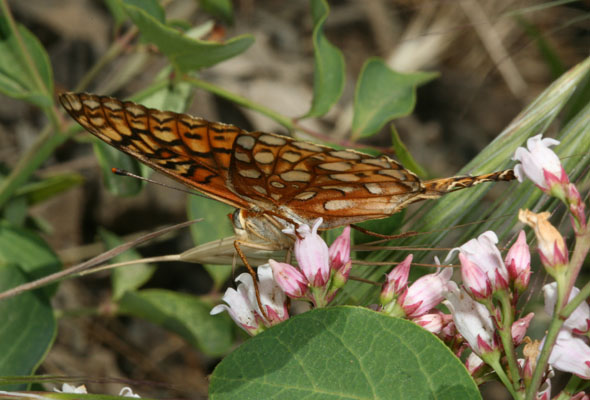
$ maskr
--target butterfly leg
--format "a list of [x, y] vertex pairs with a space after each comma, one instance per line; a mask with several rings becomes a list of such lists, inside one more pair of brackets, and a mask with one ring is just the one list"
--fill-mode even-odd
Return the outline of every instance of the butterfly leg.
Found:
[[412, 231], [407, 232], [397, 235], [386, 235], [375, 232], [370, 231], [359, 226], [354, 224], [349, 225], [354, 229], [362, 233], [379, 238], [386, 239], [397, 239], [409, 237], [418, 235], [418, 232]]
[[240, 240], [235, 240], [234, 243], [235, 250], [250, 274], [252, 276], [253, 280], [257, 303], [265, 319], [269, 320], [268, 316], [262, 304], [261, 300], [259, 287], [256, 273], [253, 267], [249, 263], [245, 254], [240, 246], [248, 247], [250, 248], [262, 250], [276, 250], [276, 247], [272, 246], [267, 246], [260, 244], [252, 243]]

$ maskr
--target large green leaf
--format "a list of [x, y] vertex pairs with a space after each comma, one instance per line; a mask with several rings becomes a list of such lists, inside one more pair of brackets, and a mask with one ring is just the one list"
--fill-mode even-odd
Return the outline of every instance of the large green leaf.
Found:
[[154, 289], [135, 292], [128, 291], [124, 294], [119, 303], [121, 312], [139, 317], [161, 326], [181, 336], [190, 344], [210, 356], [219, 356], [228, 352], [232, 344], [232, 321], [226, 316], [213, 316], [209, 314], [212, 307], [209, 303], [191, 295], [162, 290]]
[[210, 382], [210, 396], [212, 400], [229, 399], [381, 399], [479, 399], [480, 395], [477, 387], [460, 361], [438, 338], [409, 321], [394, 318], [365, 309], [353, 307], [337, 307], [325, 309], [319, 309], [297, 316], [250, 339], [222, 361], [215, 369]]
[[367, 61], [363, 67], [357, 82], [354, 105], [354, 112], [352, 126], [352, 137], [356, 138], [369, 136], [380, 130], [386, 123], [395, 118], [407, 115], [413, 110], [416, 100], [416, 87], [429, 81], [436, 77], [437, 73], [427, 73], [423, 72], [403, 74], [392, 70], [381, 59], [373, 58]]
[[50, 107], [53, 103], [53, 76], [48, 56], [38, 39], [28, 30], [22, 26], [17, 26], [18, 32], [14, 31], [5, 15], [0, 14], [0, 92], [11, 97], [25, 100], [43, 108]]
[[[29, 291], [14, 297], [0, 301], [0, 313], [3, 322], [0, 326], [0, 376], [15, 376], [31, 374], [43, 360], [51, 345], [56, 333], [56, 321], [48, 298], [44, 291]], [[0, 292], [27, 282], [31, 279], [17, 264], [0, 262]], [[0, 390], [21, 390], [27, 387], [24, 383], [19, 385], [0, 385]]]
[[163, 54], [167, 56], [172, 64], [181, 72], [185, 72], [211, 66], [240, 54], [248, 48], [254, 41], [252, 35], [243, 35], [232, 39], [224, 43], [211, 42], [191, 39], [180, 32], [162, 23], [137, 6], [125, 4], [125, 9], [132, 21], [136, 24], [145, 40], [156, 45]]
[[324, 0], [311, 0], [311, 8], [314, 24], [313, 34], [314, 58], [314, 94], [311, 108], [305, 117], [317, 117], [325, 114], [340, 97], [345, 83], [345, 64], [343, 56], [340, 50], [330, 43], [323, 33], [323, 26], [328, 16], [329, 10], [328, 3]]

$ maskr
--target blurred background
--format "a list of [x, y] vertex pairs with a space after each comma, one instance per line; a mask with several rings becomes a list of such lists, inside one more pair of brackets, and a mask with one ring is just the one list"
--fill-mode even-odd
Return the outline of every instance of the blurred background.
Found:
[[[335, 144], [347, 139], [350, 130], [355, 81], [365, 60], [375, 55], [383, 58], [391, 68], [400, 71], [438, 71], [439, 78], [419, 88], [415, 113], [396, 121], [398, 132], [416, 160], [434, 177], [451, 176], [492, 140], [522, 109], [563, 72], [589, 55], [590, 45], [590, 1], [426, 0], [329, 1], [331, 11], [323, 29], [328, 39], [345, 54], [347, 81], [341, 101], [324, 118], [304, 122], [312, 129], [330, 136]], [[207, 398], [207, 376], [219, 360], [200, 353], [182, 339], [158, 326], [137, 319], [113, 317], [108, 273], [62, 283], [55, 302], [63, 311], [57, 341], [39, 371], [43, 374], [92, 377], [83, 381], [92, 392], [117, 393], [122, 384], [114, 378], [124, 379], [142, 395], [181, 398]], [[200, 73], [201, 78], [294, 118], [308, 112], [313, 92], [313, 70], [312, 23], [308, 1], [234, 0], [231, 18], [206, 12], [205, 0], [164, 0], [167, 20], [180, 19], [193, 26], [212, 20], [217, 24], [208, 39], [221, 41], [248, 32], [257, 40], [245, 53]], [[84, 183], [32, 209], [32, 214], [51, 227], [44, 236], [68, 267], [105, 251], [97, 235], [100, 226], [128, 239], [162, 226], [187, 220], [186, 194], [148, 183], [139, 196], [115, 197], [105, 190], [95, 156], [84, 133], [63, 144], [38, 174], [47, 175], [73, 170], [84, 176]], [[39, 38], [51, 58], [57, 92], [71, 90], [108, 50], [115, 39], [127, 33], [129, 26], [116, 27], [107, 5], [99, 0], [17, 0], [8, 2], [16, 20], [28, 28]], [[167, 62], [151, 45], [132, 50], [133, 40], [128, 49], [105, 66], [89, 85], [86, 91], [124, 98], [145, 87]], [[10, 169], [33, 141], [46, 121], [38, 110], [26, 103], [0, 96], [0, 165]], [[207, 119], [234, 124], [246, 129], [286, 133], [276, 122], [253, 111], [245, 109], [198, 89], [187, 112]], [[167, 263], [161, 265], [146, 286], [205, 295], [217, 300], [223, 291], [213, 290], [210, 276], [196, 265]], [[181, 231], [139, 249], [145, 257], [179, 252], [193, 246], [189, 233]], [[365, 143], [387, 149], [391, 144], [387, 127], [382, 132]], [[503, 398], [505, 392], [489, 390], [486, 398]]]

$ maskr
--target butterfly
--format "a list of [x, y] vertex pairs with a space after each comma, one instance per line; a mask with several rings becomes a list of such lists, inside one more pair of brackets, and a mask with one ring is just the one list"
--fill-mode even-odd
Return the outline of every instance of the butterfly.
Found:
[[87, 130], [98, 138], [153, 168], [210, 197], [236, 208], [232, 219], [237, 238], [235, 249], [249, 269], [253, 273], [239, 245], [268, 250], [289, 249], [294, 241], [281, 230], [304, 224], [311, 225], [316, 218], [322, 217], [321, 229], [328, 229], [374, 219], [385, 218], [420, 200], [437, 198], [449, 192], [491, 181], [508, 181], [516, 178], [511, 169], [478, 176], [461, 176], [423, 181], [418, 176], [387, 156], [373, 156], [352, 150], [339, 150], [326, 146], [266, 132], [248, 132], [232, 125], [214, 122], [184, 114], [148, 108], [138, 104], [109, 97], [83, 93], [63, 93], [58, 96], [66, 111]]

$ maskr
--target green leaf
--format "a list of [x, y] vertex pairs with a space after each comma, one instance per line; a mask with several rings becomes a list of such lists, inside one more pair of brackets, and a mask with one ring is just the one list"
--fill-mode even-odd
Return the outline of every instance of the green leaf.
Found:
[[15, 195], [26, 197], [28, 205], [32, 205], [37, 204], [49, 199], [66, 191], [73, 187], [80, 185], [84, 182], [84, 177], [77, 173], [66, 173], [49, 177], [37, 182], [29, 183], [23, 186], [16, 191]]
[[117, 196], [132, 196], [140, 192], [145, 183], [138, 179], [116, 175], [112, 171], [113, 168], [118, 168], [138, 175], [142, 175], [142, 168], [140, 162], [136, 160], [132, 157], [113, 147], [97, 139], [93, 139], [93, 147], [101, 169], [106, 188], [113, 194]]
[[356, 138], [370, 136], [380, 130], [386, 123], [395, 118], [407, 115], [413, 110], [416, 100], [416, 87], [435, 78], [438, 74], [422, 72], [404, 74], [393, 71], [380, 59], [372, 58], [365, 63], [359, 77], [356, 88], [352, 129], [352, 138]]
[[203, 10], [211, 15], [216, 18], [220, 19], [225, 22], [229, 24], [233, 24], [233, 6], [231, 0], [199, 0], [199, 3]]
[[[172, 111], [177, 113], [181, 113], [185, 112], [190, 101], [191, 97], [192, 89], [191, 85], [185, 82], [171, 82], [171, 84], [141, 100], [141, 104], [147, 107], [168, 111]], [[166, 67], [153, 79], [157, 81], [171, 75], [173, 71], [171, 67]]]
[[422, 178], [426, 177], [427, 173], [415, 160], [405, 145], [402, 141], [394, 125], [391, 123], [392, 144], [396, 155], [399, 160], [405, 168], [413, 172]]
[[121, 312], [139, 317], [161, 326], [181, 336], [190, 344], [210, 356], [219, 356], [228, 352], [232, 344], [232, 321], [226, 316], [210, 316], [211, 304], [190, 295], [163, 290], [144, 290], [137, 292], [126, 292], [119, 303]]
[[[3, 322], [0, 327], [0, 376], [15, 375], [28, 375], [34, 372], [45, 357], [54, 339], [56, 332], [56, 321], [50, 304], [45, 292], [41, 291], [28, 291], [17, 296], [0, 301], [0, 313]], [[29, 277], [17, 264], [9, 263], [0, 263], [0, 292], [30, 281]], [[20, 385], [1, 385], [0, 390], [23, 390], [28, 385], [22, 384]]]
[[345, 64], [342, 52], [328, 41], [323, 32], [323, 26], [328, 16], [329, 10], [328, 3], [324, 0], [311, 0], [310, 5], [314, 23], [313, 35], [314, 57], [314, 95], [311, 108], [305, 117], [315, 117], [323, 115], [329, 111], [333, 104], [337, 102], [341, 95], [345, 84]]
[[[28, 230], [12, 226], [4, 222], [0, 223], [0, 262], [7, 263], [17, 263], [22, 270], [29, 276], [31, 280], [38, 279], [61, 270], [61, 263], [59, 259], [49, 246], [38, 236], [34, 233]], [[43, 289], [44, 293], [49, 296], [53, 294], [57, 285], [52, 285]]]
[[18, 32], [14, 31], [5, 16], [0, 15], [0, 72], [0, 92], [11, 97], [24, 100], [43, 108], [51, 107], [53, 103], [53, 76], [49, 59], [45, 50], [36, 37], [22, 25], [18, 25]]
[[233, 399], [380, 399], [481, 399], [478, 388], [460, 361], [438, 338], [409, 321], [392, 318], [363, 308], [347, 307], [336, 307], [315, 310], [294, 317], [248, 340], [219, 364], [211, 375], [209, 395], [212, 400]]
[[219, 43], [191, 39], [174, 29], [163, 24], [138, 7], [130, 5], [125, 5], [125, 9], [132, 20], [137, 26], [145, 40], [156, 45], [163, 54], [167, 56], [176, 69], [182, 73], [211, 66], [240, 54], [248, 48], [255, 41], [251, 35], [243, 35], [232, 39], [223, 44]]
[[128, 18], [123, 7], [123, 4], [121, 0], [104, 0], [105, 7], [107, 7], [115, 22], [115, 28], [118, 29]]
[[137, 7], [152, 17], [157, 21], [162, 24], [166, 24], [166, 18], [165, 11], [158, 0], [123, 0], [124, 4], [125, 5]]
[[[112, 278], [112, 297], [114, 301], [118, 301], [123, 296], [125, 292], [136, 290], [146, 283], [152, 276], [156, 268], [154, 264], [139, 263], [133, 265], [113, 269]], [[118, 236], [106, 230], [101, 228], [99, 234], [107, 249], [111, 249], [124, 243]], [[130, 249], [123, 253], [116, 256], [111, 259], [112, 263], [117, 263], [142, 259], [141, 256], [135, 249]]]
[[[204, 218], [201, 222], [190, 226], [192, 236], [195, 244], [202, 244], [230, 236], [234, 234], [232, 225], [227, 214], [232, 214], [234, 210], [232, 207], [214, 200], [197, 196], [190, 196], [187, 205], [187, 211], [189, 219], [193, 219]], [[220, 290], [224, 284], [230, 277], [232, 273], [232, 265], [215, 265], [205, 264], [204, 267], [214, 281], [215, 290]]]

